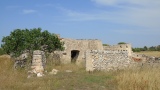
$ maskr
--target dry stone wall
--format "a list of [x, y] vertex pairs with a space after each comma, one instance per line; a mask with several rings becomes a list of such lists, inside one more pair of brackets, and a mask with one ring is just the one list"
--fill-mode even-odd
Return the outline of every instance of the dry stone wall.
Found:
[[128, 52], [124, 51], [120, 52], [116, 51], [106, 51], [100, 50], [102, 51], [98, 50], [88, 50], [90, 51], [86, 51], [86, 71], [92, 71], [96, 70], [107, 71], [111, 70], [124, 69], [129, 67], [135, 64], [135, 63], [137, 63], [130, 59], [129, 55], [128, 57]]

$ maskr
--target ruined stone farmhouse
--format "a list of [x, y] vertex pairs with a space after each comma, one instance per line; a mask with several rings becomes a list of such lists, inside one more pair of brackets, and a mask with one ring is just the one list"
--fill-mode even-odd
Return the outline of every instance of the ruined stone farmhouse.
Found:
[[[149, 65], [153, 66], [155, 62], [160, 59], [156, 59], [155, 57], [149, 57], [145, 55], [141, 55], [133, 53], [131, 44], [122, 44], [110, 46], [104, 46], [101, 41], [102, 40], [94, 39], [76, 39], [60, 38], [60, 37], [58, 38], [62, 41], [60, 42], [64, 42], [64, 51], [55, 51], [52, 53], [50, 53], [49, 57], [51, 57], [49, 60], [56, 65], [55, 63], [58, 61], [60, 63], [57, 65], [62, 64], [68, 64], [72, 63], [85, 67], [87, 72], [88, 71], [91, 72], [95, 70], [102, 71], [106, 71], [123, 69], [130, 68], [130, 67], [140, 65], [141, 68], [144, 64], [143, 63], [147, 62], [150, 64]], [[33, 53], [33, 57], [31, 67], [32, 70], [27, 72], [29, 72], [29, 74], [28, 78], [32, 76], [34, 74], [32, 73], [37, 74], [37, 77], [41, 77], [44, 75], [43, 73], [45, 69], [45, 65], [47, 61], [46, 58], [44, 51], [36, 50]], [[23, 53], [19, 58], [21, 58], [24, 60], [16, 60], [14, 66], [17, 67], [17, 65], [23, 66], [27, 57], [27, 54]], [[139, 61], [141, 62], [139, 65]], [[160, 61], [157, 62], [159, 63], [160, 63]]]
[[[118, 59], [122, 61], [120, 62], [125, 62], [125, 60], [128, 62], [127, 60], [131, 60], [128, 58], [132, 55], [132, 51], [131, 44], [124, 44], [109, 46], [103, 46], [101, 40], [93, 39], [73, 39], [61, 38], [61, 41], [65, 43], [64, 44], [65, 50], [63, 51], [55, 51], [55, 54], [59, 54], [60, 56], [60, 62], [63, 64], [76, 63], [74, 64], [85, 66], [86, 68], [88, 67], [92, 67], [92, 70], [94, 67], [99, 68], [102, 66], [97, 66], [101, 58], [101, 61], [106, 62], [103, 60], [111, 61], [109, 60], [113, 61], [111, 62], [116, 61], [116, 64]], [[95, 64], [97, 63], [93, 62], [96, 60], [97, 61], [98, 61], [96, 66]], [[109, 65], [107, 63], [105, 64]], [[103, 69], [105, 67], [104, 65]], [[123, 66], [122, 64], [121, 66]], [[107, 66], [106, 68], [108, 68]]]

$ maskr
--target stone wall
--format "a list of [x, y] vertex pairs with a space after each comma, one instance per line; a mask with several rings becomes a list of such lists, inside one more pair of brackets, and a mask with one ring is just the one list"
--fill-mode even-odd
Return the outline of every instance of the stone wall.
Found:
[[23, 68], [26, 67], [28, 55], [30, 55], [28, 53], [24, 53], [19, 56], [20, 57], [15, 58], [14, 68], [18, 68], [19, 67]]
[[111, 51], [95, 50], [88, 50], [85, 55], [86, 57], [86, 71], [90, 71], [99, 70], [104, 71], [102, 70], [106, 71], [113, 70], [122, 69], [130, 67], [136, 63], [135, 61], [134, 63], [133, 59], [132, 61], [128, 55], [128, 52], [126, 51], [120, 51], [122, 52], [115, 51]]

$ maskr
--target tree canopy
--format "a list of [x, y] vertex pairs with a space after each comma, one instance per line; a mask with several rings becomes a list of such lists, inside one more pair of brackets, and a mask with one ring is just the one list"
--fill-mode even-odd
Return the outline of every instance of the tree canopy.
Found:
[[119, 42], [118, 45], [121, 44], [127, 44], [124, 42]]
[[43, 31], [43, 33], [41, 28], [34, 28], [32, 29], [15, 29], [15, 30], [11, 32], [9, 36], [3, 37], [2, 41], [2, 45], [1, 46], [6, 53], [16, 57], [23, 53], [25, 51], [33, 52], [31, 51], [36, 50], [43, 50], [49, 52], [51, 52], [55, 50], [61, 50], [65, 49], [63, 47], [63, 42], [60, 42], [60, 41], [57, 35], [55, 34], [50, 33], [46, 30]]
[[108, 44], [103, 44], [103, 46], [111, 46]]

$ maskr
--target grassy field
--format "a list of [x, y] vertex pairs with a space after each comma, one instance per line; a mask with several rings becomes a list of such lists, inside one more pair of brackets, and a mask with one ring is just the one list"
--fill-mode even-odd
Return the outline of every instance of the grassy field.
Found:
[[135, 52], [138, 54], [144, 54], [148, 56], [151, 56], [160, 57], [160, 51], [144, 51], [140, 52]]
[[[52, 67], [59, 70], [58, 74], [56, 75], [51, 75], [45, 74], [45, 76], [40, 78], [35, 77], [31, 78], [27, 78], [27, 70], [22, 69], [14, 70], [13, 67], [13, 63], [8, 56], [0, 56], [0, 90], [160, 90], [160, 68], [149, 68], [137, 69], [127, 70], [107, 72], [98, 72], [98, 71], [91, 73], [85, 72], [85, 68], [79, 67], [73, 64], [68, 65], [54, 66]], [[65, 72], [65, 70], [71, 70], [74, 72], [69, 73]]]

